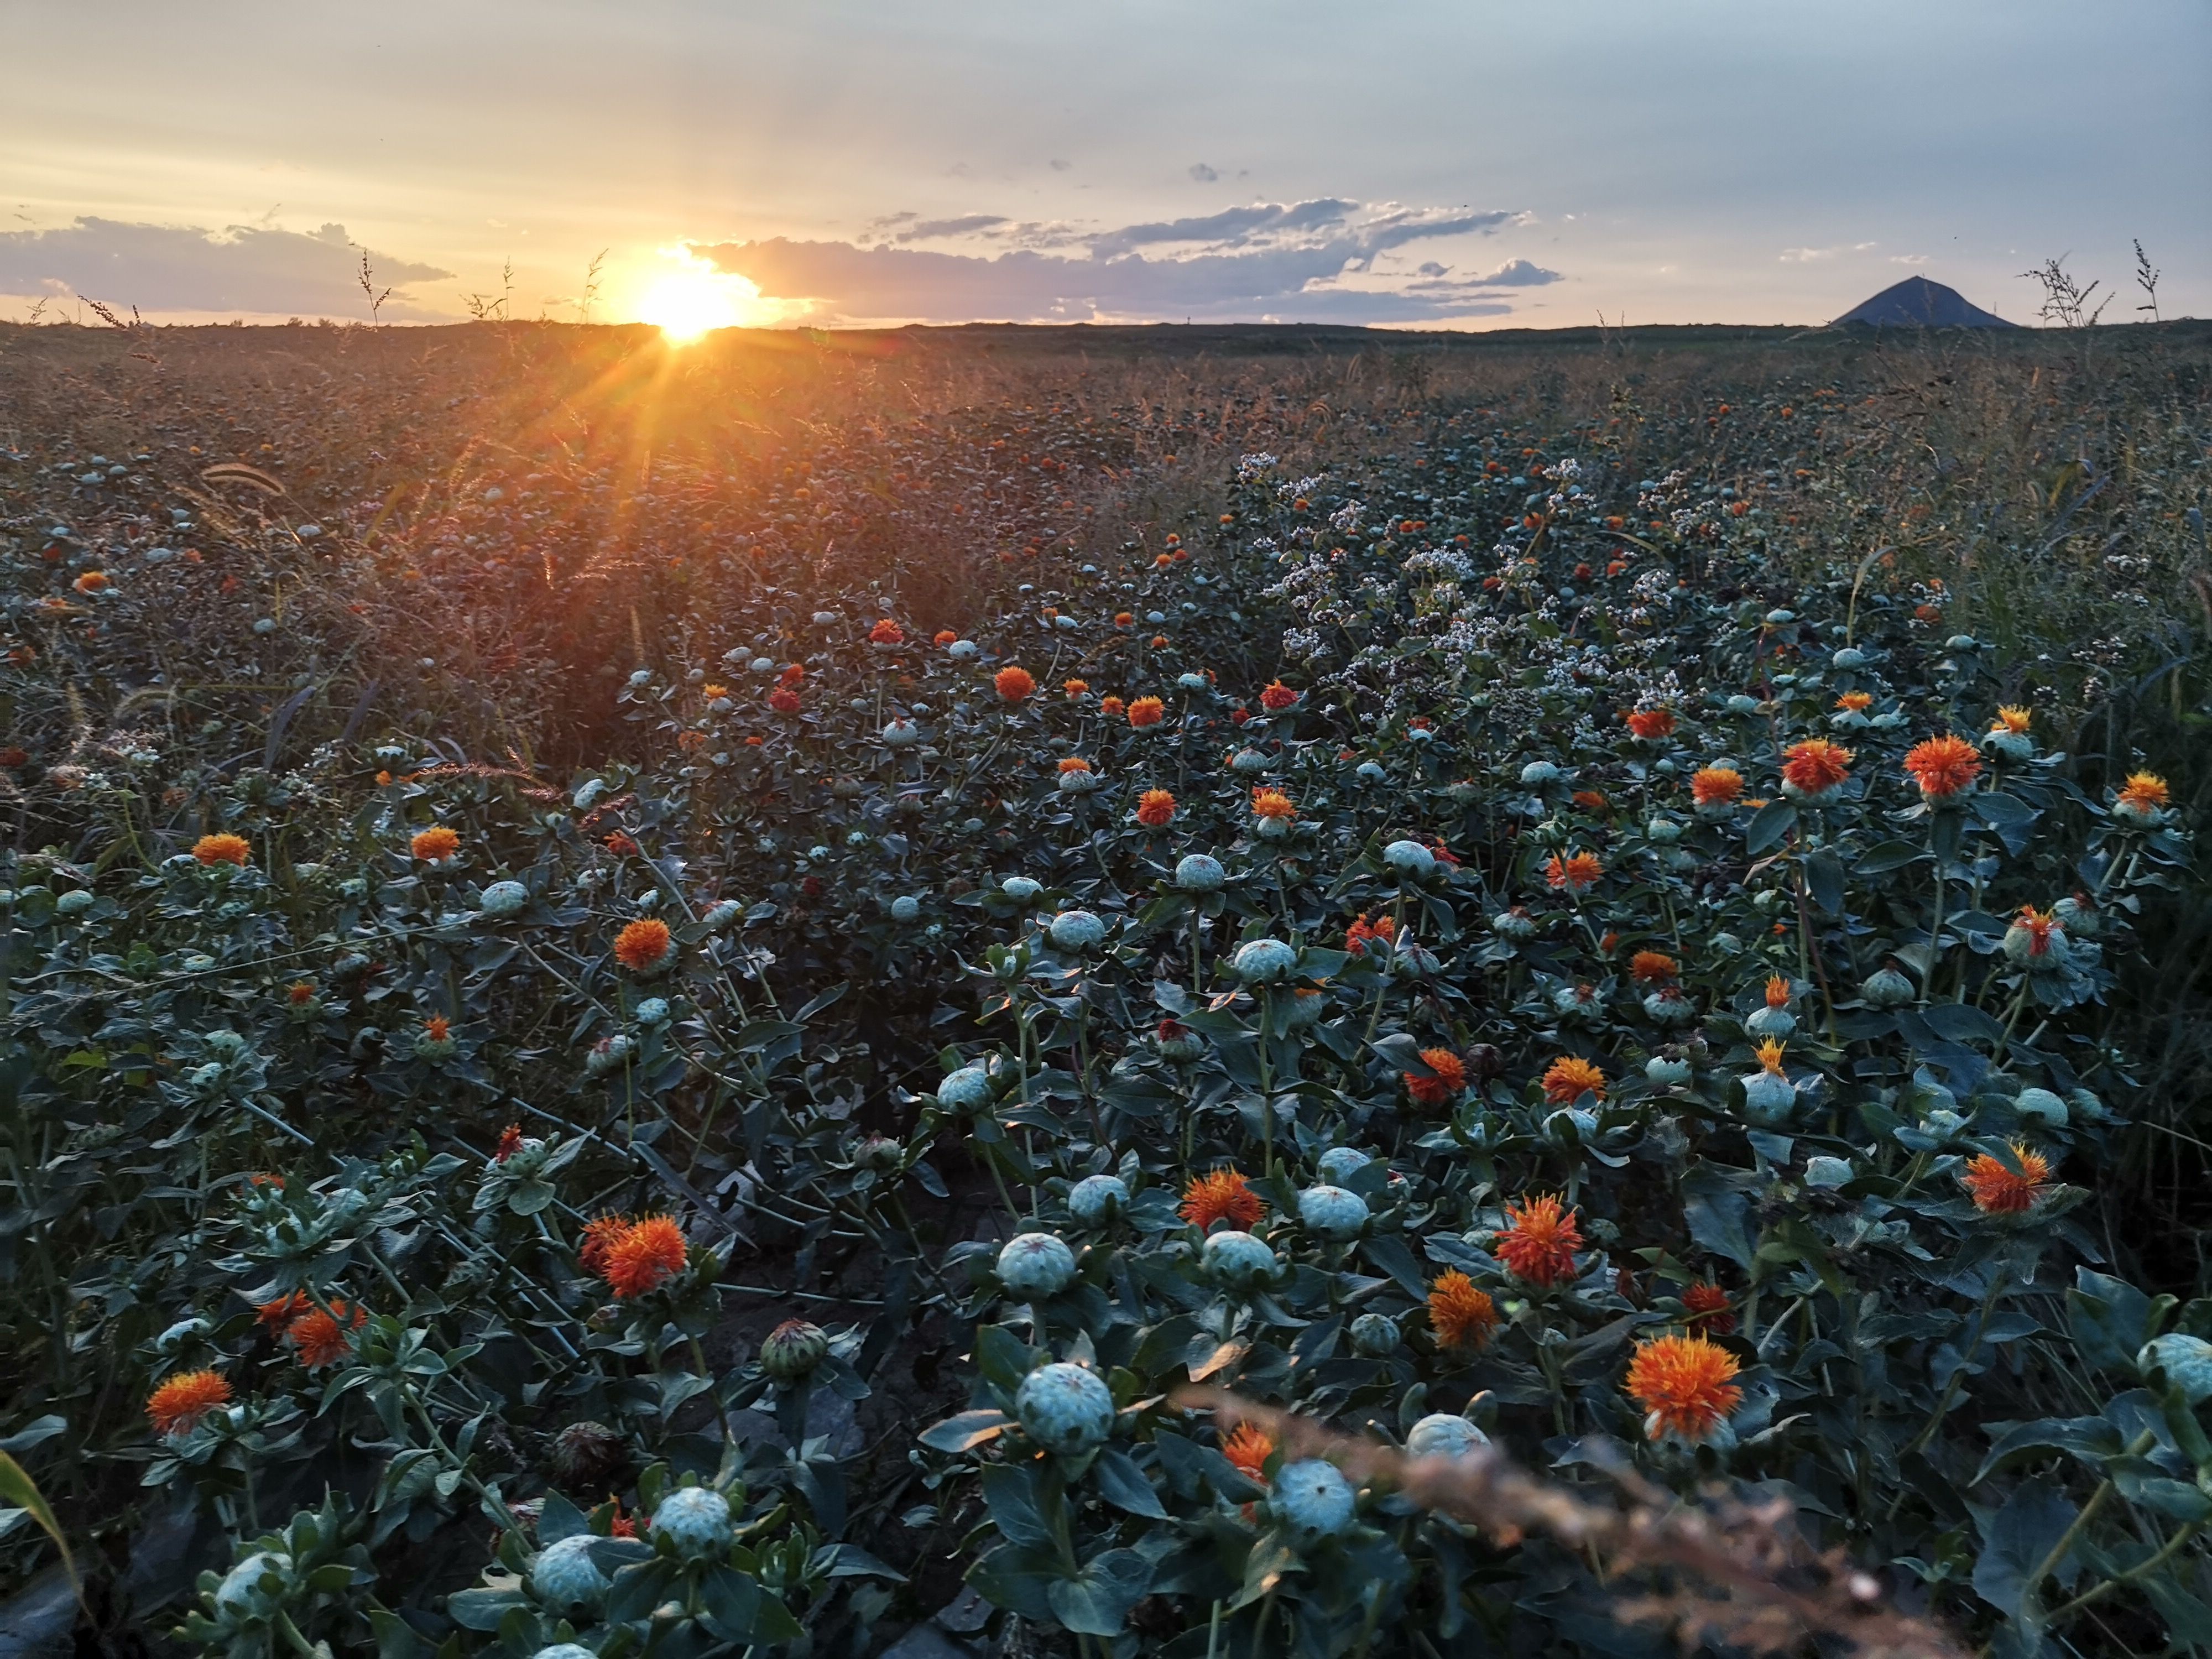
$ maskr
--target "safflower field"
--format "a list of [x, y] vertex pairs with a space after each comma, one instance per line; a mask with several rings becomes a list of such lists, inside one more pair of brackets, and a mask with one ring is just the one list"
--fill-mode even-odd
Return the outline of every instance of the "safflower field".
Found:
[[1736, 330], [1441, 341], [1253, 330], [718, 337], [678, 354], [641, 331], [483, 325], [457, 330], [0, 330], [0, 904], [6, 906], [0, 1626], [89, 1652], [325, 1656], [1161, 1655], [2130, 1654], [2212, 1650], [2212, 1282], [2203, 1258], [2212, 904], [2196, 841], [2212, 790], [2212, 375], [2202, 325], [1909, 343]]

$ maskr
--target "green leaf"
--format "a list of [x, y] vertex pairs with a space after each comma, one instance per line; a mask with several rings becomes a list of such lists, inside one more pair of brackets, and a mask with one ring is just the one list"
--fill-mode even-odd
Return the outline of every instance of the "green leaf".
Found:
[[1146, 1594], [1152, 1575], [1152, 1564], [1133, 1549], [1111, 1549], [1085, 1565], [1079, 1577], [1051, 1583], [1046, 1592], [1054, 1613], [1070, 1632], [1107, 1637], [1121, 1633], [1129, 1611]]
[[1683, 1214], [1693, 1240], [1707, 1251], [1721, 1255], [1747, 1272], [1753, 1268], [1755, 1251], [1744, 1224], [1749, 1209], [1747, 1197], [1702, 1168], [1692, 1170], [1684, 1180]]
[[1128, 1454], [1115, 1446], [1103, 1449], [1092, 1462], [1091, 1472], [1097, 1481], [1100, 1495], [1115, 1507], [1140, 1516], [1165, 1520], [1169, 1517], [1152, 1485]]
[[1056, 1543], [1056, 1536], [1040, 1508], [1033, 1475], [1029, 1469], [995, 1463], [984, 1469], [981, 1481], [991, 1519], [1002, 1536], [1016, 1545], [1045, 1548]]
[[1883, 874], [1931, 856], [1926, 848], [1902, 840], [1893, 840], [1877, 844], [1863, 854], [1854, 866], [1854, 874], [1863, 878]]
[[933, 1425], [920, 1435], [921, 1443], [933, 1449], [955, 1455], [969, 1451], [999, 1437], [1014, 1420], [1004, 1412], [988, 1408], [964, 1412]]
[[2075, 1344], [2085, 1359], [2100, 1368], [2132, 1374], [2136, 1358], [2151, 1334], [2152, 1302], [2147, 1295], [2122, 1280], [2079, 1267], [2076, 1285], [2066, 1292], [2070, 1330]]
[[2094, 1466], [2124, 1450], [2126, 1443], [2118, 1426], [2105, 1416], [2066, 1419], [2045, 1419], [2012, 1425], [1994, 1444], [1968, 1485], [1978, 1485], [2008, 1460], [2029, 1450], [2063, 1450]]
[[453, 1593], [447, 1600], [447, 1614], [465, 1629], [489, 1632], [497, 1631], [507, 1612], [526, 1606], [526, 1597], [520, 1589], [506, 1588], [475, 1588]]
[[1745, 850], [1747, 856], [1756, 857], [1777, 846], [1796, 827], [1798, 817], [1796, 808], [1788, 801], [1771, 801], [1754, 814], [1747, 828]]
[[1954, 1042], [1984, 1042], [1994, 1045], [2004, 1037], [2004, 1027], [1989, 1013], [1965, 1003], [1934, 1003], [1919, 1011], [1921, 1018], [1942, 1038]]
[[26, 1511], [56, 1545], [70, 1582], [82, 1603], [82, 1589], [70, 1547], [49, 1504], [31, 1476], [9, 1455], [0, 1451], [0, 1501]]
[[1803, 865], [1807, 889], [1814, 902], [1823, 913], [1831, 915], [1841, 915], [1844, 904], [1844, 876], [1841, 861], [1832, 851], [1823, 849], [1806, 856]]
[[735, 1642], [752, 1641], [760, 1603], [759, 1589], [755, 1580], [725, 1564], [717, 1564], [704, 1575], [700, 1584], [702, 1601], [711, 1627], [724, 1639]]
[[[2038, 1479], [2024, 1482], [1986, 1525], [1984, 1551], [1975, 1567], [1972, 1582], [1976, 1592], [2009, 1618], [2018, 1618], [2039, 1587], [2028, 1579], [2066, 1533], [2077, 1514], [2076, 1507], [2051, 1481]], [[2063, 1578], [2067, 1561], [2056, 1564]]]

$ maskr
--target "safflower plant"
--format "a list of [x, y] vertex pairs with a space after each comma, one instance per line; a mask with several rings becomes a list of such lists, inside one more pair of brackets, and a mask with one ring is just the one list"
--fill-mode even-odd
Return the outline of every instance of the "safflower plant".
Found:
[[[2094, 1021], [2142, 912], [2188, 863], [2191, 828], [2154, 775], [2087, 787], [1972, 638], [1932, 634], [1917, 596], [1835, 582], [1777, 594], [1759, 526], [1674, 483], [1634, 489], [1597, 455], [1534, 470], [1499, 434], [1464, 465], [1467, 506], [1449, 518], [1397, 480], [1290, 479], [1252, 456], [1216, 518], [1103, 582], [1049, 570], [954, 630], [902, 615], [894, 593], [761, 592], [721, 635], [675, 638], [622, 688], [625, 759], [564, 781], [349, 741], [282, 777], [206, 784], [207, 827], [94, 872], [60, 854], [9, 853], [18, 1139], [17, 1295], [42, 1285], [61, 1329], [21, 1402], [53, 1441], [206, 1517], [228, 1541], [176, 1627], [204, 1653], [698, 1655], [852, 1650], [927, 1613], [920, 1583], [949, 1560], [994, 1619], [1052, 1651], [1086, 1654], [1644, 1652], [1698, 1619], [1638, 1566], [1413, 1501], [1412, 1486], [1196, 1403], [1199, 1384], [1425, 1463], [1514, 1458], [1593, 1505], [1726, 1496], [1778, 1504], [1773, 1547], [1911, 1610], [1935, 1643], [2202, 1644], [2212, 1629], [2200, 1532], [2212, 1519], [2212, 1310], [2130, 1287], [2081, 1208], [2123, 1125], [2129, 1078]], [[1625, 538], [1604, 494], [1662, 532]]]

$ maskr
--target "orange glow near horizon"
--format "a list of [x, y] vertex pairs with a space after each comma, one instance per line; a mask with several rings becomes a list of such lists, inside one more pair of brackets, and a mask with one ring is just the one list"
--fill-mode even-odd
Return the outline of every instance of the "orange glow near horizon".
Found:
[[675, 266], [652, 278], [635, 306], [635, 319], [656, 325], [671, 344], [687, 344], [717, 329], [757, 325], [771, 308], [762, 302], [757, 286], [745, 277], [723, 272], [686, 250], [665, 251], [665, 255]]

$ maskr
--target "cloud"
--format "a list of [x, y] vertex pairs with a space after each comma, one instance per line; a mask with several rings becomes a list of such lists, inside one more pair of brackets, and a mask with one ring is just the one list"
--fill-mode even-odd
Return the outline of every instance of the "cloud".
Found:
[[1188, 170], [1189, 177], [1197, 182], [1208, 183], [1218, 181], [1220, 176], [1217, 170], [1200, 161], [1191, 165]]
[[[367, 317], [368, 309], [359, 281], [361, 252], [340, 224], [326, 223], [312, 234], [255, 226], [234, 226], [221, 231], [84, 217], [64, 228], [0, 233], [0, 293], [29, 293], [61, 288], [119, 307], [164, 311]], [[417, 319], [440, 315], [412, 306], [401, 284], [443, 279], [453, 273], [371, 252], [374, 280], [396, 290], [382, 311], [386, 318]]]
[[1509, 211], [1428, 209], [1318, 198], [1294, 204], [1258, 203], [1205, 216], [1084, 232], [1065, 225], [1020, 225], [989, 216], [970, 216], [982, 240], [1001, 245], [999, 252], [946, 252], [906, 247], [921, 225], [911, 214], [875, 222], [873, 243], [774, 240], [694, 246], [693, 252], [819, 320], [918, 319], [931, 321], [1178, 319], [1405, 322], [1508, 313], [1512, 307], [1504, 290], [1560, 281], [1559, 274], [1517, 258], [1486, 275], [1449, 282], [1440, 264], [1427, 280], [1409, 282], [1375, 272], [1377, 255], [1415, 241], [1494, 231], [1524, 216]]
[[1929, 263], [1930, 256], [1924, 253], [1917, 253], [1890, 256], [1890, 263], [1917, 266]]
[[1809, 263], [1826, 259], [1845, 252], [1862, 252], [1874, 248], [1879, 245], [1874, 241], [1863, 241], [1846, 246], [1839, 245], [1826, 247], [1800, 247], [1784, 250], [1778, 258], [1784, 263]]
[[996, 228], [1010, 222], [1004, 216], [975, 214], [953, 218], [916, 222], [902, 230], [894, 239], [899, 242], [955, 237]]

